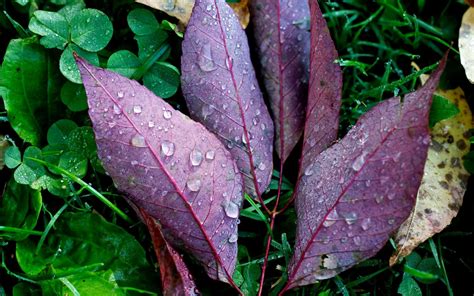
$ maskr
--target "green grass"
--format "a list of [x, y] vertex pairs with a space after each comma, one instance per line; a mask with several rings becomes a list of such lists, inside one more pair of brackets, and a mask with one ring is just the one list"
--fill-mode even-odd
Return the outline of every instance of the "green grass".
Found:
[[[319, 1], [339, 52], [339, 62], [343, 69], [344, 83], [340, 133], [342, 137], [359, 117], [376, 103], [387, 98], [408, 93], [419, 85], [419, 76], [432, 71], [446, 50], [451, 49], [448, 67], [441, 84], [445, 88], [462, 86], [472, 107], [474, 100], [474, 87], [467, 82], [460, 64], [456, 43], [462, 13], [467, 7], [460, 1], [445, 1], [345, 0], [341, 1]], [[375, 257], [364, 262], [332, 279], [291, 291], [288, 295], [396, 295], [402, 281], [414, 291], [417, 285], [424, 295], [473, 295], [474, 285], [468, 281], [474, 277], [474, 245], [472, 217], [474, 213], [474, 200], [467, 198], [458, 216], [448, 228], [417, 248], [415, 254], [392, 268], [388, 268], [388, 259], [394, 248], [390, 243]], [[41, 279], [23, 272], [17, 262], [15, 241], [1, 236], [5, 234], [31, 234], [30, 238], [35, 244], [32, 249], [42, 258], [47, 256], [42, 253], [55, 236], [56, 224], [65, 213], [99, 213], [113, 226], [104, 223], [103, 228], [117, 226], [131, 234], [147, 253], [143, 257], [153, 263], [154, 256], [149, 236], [127, 203], [122, 199], [109, 178], [100, 172], [100, 167], [95, 167], [89, 154], [86, 158], [89, 164], [86, 175], [79, 176], [53, 164], [40, 160], [43, 170], [62, 185], [52, 190], [43, 190], [42, 206], [35, 229], [0, 226], [0, 251], [2, 258], [0, 269], [0, 295], [10, 295], [14, 286], [22, 282], [31, 284], [44, 279], [54, 280], [54, 267], [48, 267]], [[257, 203], [247, 196], [241, 213], [239, 229], [239, 256], [238, 269], [251, 290], [255, 290], [260, 276], [260, 266], [263, 261], [266, 239], [270, 231], [269, 218]], [[283, 287], [295, 234], [295, 211], [291, 208], [278, 218], [273, 232], [265, 290], [274, 293]], [[113, 21], [114, 37], [105, 49], [97, 52], [101, 65], [105, 66], [110, 55], [119, 50], [129, 50], [140, 58], [135, 35], [129, 28], [126, 20], [128, 12], [137, 5], [125, 0], [117, 1], [87, 1], [87, 6], [101, 10]], [[27, 31], [30, 7], [22, 7], [9, 0], [3, 0], [0, 7], [8, 13], [0, 16], [0, 59], [2, 63], [8, 41], [33, 34]], [[142, 78], [156, 61], [165, 62], [178, 67], [181, 38], [169, 32], [169, 36], [166, 42], [143, 58], [144, 62], [132, 73], [134, 78]], [[231, 293], [226, 285], [211, 282], [196, 269], [197, 280], [204, 294], [219, 289], [223, 294]], [[289, 163], [285, 169], [283, 203], [290, 198], [297, 168]], [[0, 126], [2, 133], [10, 135], [21, 151], [27, 147], [15, 134], [6, 119], [4, 107], [0, 105]], [[85, 112], [66, 111], [62, 117], [73, 120], [80, 126], [89, 126], [90, 122]], [[48, 1], [32, 1], [32, 7], [55, 10], [60, 7]], [[168, 100], [179, 109], [185, 104], [179, 92]], [[265, 203], [271, 205], [277, 199], [274, 185], [271, 191], [265, 195]], [[5, 169], [0, 172], [0, 180], [8, 180], [14, 171]], [[47, 52], [58, 61], [62, 50], [51, 49]], [[160, 23], [165, 19], [175, 22], [161, 13], [152, 12]], [[466, 197], [473, 193], [471, 181]], [[29, 285], [28, 289], [38, 291], [37, 285]], [[92, 272], [103, 267], [90, 266]], [[416, 63], [421, 70], [416, 70], [411, 63]], [[275, 171], [273, 186], [279, 176]], [[27, 164], [37, 170], [41, 170], [31, 164]], [[116, 234], [121, 239], [123, 234]]]

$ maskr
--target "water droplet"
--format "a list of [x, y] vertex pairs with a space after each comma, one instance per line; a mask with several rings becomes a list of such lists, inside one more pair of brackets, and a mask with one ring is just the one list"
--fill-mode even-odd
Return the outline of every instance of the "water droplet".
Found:
[[266, 166], [264, 162], [262, 162], [258, 165], [258, 169], [262, 171], [264, 171], [266, 168]]
[[363, 222], [362, 220], [361, 226], [364, 231], [368, 230], [371, 222], [371, 218], [365, 218], [364, 220], [363, 218]]
[[142, 111], [142, 107], [138, 105], [137, 105], [133, 107], [133, 112], [136, 114], [140, 114]]
[[347, 224], [351, 225], [355, 223], [357, 219], [358, 216], [357, 213], [353, 212], [352, 212], [345, 214], [344, 217]]
[[213, 71], [217, 69], [217, 67], [214, 62], [212, 56], [211, 47], [210, 43], [205, 43], [202, 47], [200, 53], [198, 57], [198, 61], [197, 62], [200, 69], [205, 72], [209, 72]]
[[119, 98], [123, 98], [124, 96], [124, 92], [123, 91], [119, 91], [117, 94], [118, 99]]
[[205, 156], [207, 160], [213, 160], [215, 157], [215, 152], [214, 150], [210, 150], [206, 152]]
[[170, 110], [167, 110], [163, 111], [163, 117], [168, 120], [171, 119], [172, 115], [172, 112]]
[[392, 218], [388, 220], [388, 224], [391, 225], [393, 225], [395, 223], [395, 219], [393, 218]]
[[132, 146], [136, 147], [140, 147], [142, 148], [147, 146], [146, 143], [145, 139], [142, 135], [138, 134], [136, 134], [131, 140], [131, 142]]
[[229, 218], [238, 218], [239, 214], [239, 206], [233, 202], [229, 201], [225, 201], [223, 204], [223, 207], [226, 214]]
[[313, 172], [313, 167], [314, 166], [311, 165], [307, 166], [304, 172], [304, 175], [309, 176], [313, 175], [314, 171]]
[[175, 150], [175, 146], [174, 143], [167, 141], [163, 141], [161, 145], [161, 149], [162, 153], [166, 156], [171, 156], [173, 155]]
[[360, 236], [357, 236], [353, 237], [354, 244], [358, 246], [359, 245], [361, 244], [361, 238]]
[[367, 154], [368, 153], [364, 152], [362, 154], [355, 159], [352, 165], [352, 169], [355, 171], [360, 171], [362, 168], [365, 162], [365, 158]]
[[232, 234], [229, 238], [229, 240], [228, 238], [229, 243], [233, 243], [237, 242], [238, 238], [239, 237], [235, 234]]
[[119, 115], [117, 114], [121, 114], [121, 109], [118, 105], [114, 104], [113, 106], [113, 110], [114, 114]]
[[379, 195], [375, 197], [376, 203], [379, 204], [383, 201], [384, 197], [383, 195]]
[[201, 180], [196, 177], [197, 178], [192, 178], [188, 180], [186, 184], [190, 191], [194, 192], [198, 191], [201, 187], [202, 182], [201, 181]]
[[155, 125], [156, 124], [152, 121], [150, 121], [149, 120], [148, 125], [149, 128], [153, 128]]
[[198, 166], [202, 163], [203, 157], [203, 156], [202, 152], [196, 149], [193, 149], [190, 154], [189, 156], [190, 160], [192, 166]]
[[334, 224], [338, 219], [339, 221], [339, 216], [335, 208], [329, 213], [329, 215], [325, 218], [327, 219], [323, 222], [323, 226], [325, 227], [328, 227]]

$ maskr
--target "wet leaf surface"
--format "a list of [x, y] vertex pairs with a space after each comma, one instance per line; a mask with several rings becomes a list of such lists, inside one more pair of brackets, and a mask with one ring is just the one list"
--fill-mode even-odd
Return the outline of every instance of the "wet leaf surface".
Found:
[[399, 258], [405, 257], [411, 253], [418, 245], [442, 230], [451, 223], [452, 219], [456, 216], [462, 204], [469, 174], [462, 165], [462, 159], [470, 150], [469, 131], [474, 125], [471, 111], [461, 88], [457, 88], [453, 90], [437, 91], [437, 94], [441, 95], [457, 106], [460, 111], [458, 115], [438, 122], [431, 131], [432, 137], [421, 185], [419, 189], [415, 206], [410, 216], [400, 227], [394, 237], [397, 246], [397, 250], [390, 260], [391, 265], [396, 264]]
[[297, 192], [296, 206], [298, 221], [296, 243], [293, 257], [289, 265], [289, 282], [286, 288], [310, 284], [322, 279], [330, 278], [363, 260], [373, 256], [385, 245], [391, 235], [409, 215], [413, 208], [422, 177], [430, 141], [428, 125], [428, 120], [432, 97], [446, 62], [445, 58], [428, 82], [418, 90], [405, 96], [403, 102], [397, 97], [381, 102], [364, 115], [342, 140], [323, 152], [304, 170]]
[[300, 167], [299, 176], [303, 173], [319, 154], [336, 140], [339, 126], [339, 114], [341, 105], [342, 87], [342, 73], [339, 65], [335, 62], [338, 56], [337, 52], [322, 14], [317, 2], [311, 0], [311, 39], [310, 70], [309, 91], [305, 122], [302, 155], [300, 162]]
[[118, 189], [127, 194], [130, 200], [160, 222], [163, 228], [163, 233], [170, 244], [193, 255], [204, 267], [211, 278], [226, 281], [230, 278], [235, 267], [237, 251], [237, 226], [240, 206], [242, 202], [242, 179], [230, 154], [215, 136], [206, 130], [202, 125], [191, 120], [135, 81], [93, 66], [81, 59], [77, 59], [88, 97], [89, 113], [92, 120], [97, 143], [99, 156]]
[[185, 35], [182, 46], [183, 52], [181, 63], [182, 69], [182, 88], [191, 116], [199, 121], [211, 131], [216, 134], [229, 150], [236, 161], [243, 177], [247, 193], [259, 196], [263, 193], [270, 183], [273, 166], [272, 160], [273, 142], [273, 124], [265, 104], [255, 76], [255, 72], [250, 59], [248, 42], [245, 34], [233, 12], [224, 0], [198, 0]]
[[276, 135], [275, 144], [275, 150], [284, 162], [299, 140], [303, 132], [305, 116], [305, 110], [308, 94], [308, 87], [310, 46], [309, 19], [310, 13], [307, 1], [293, 0], [276, 1], [265, 0], [251, 2], [252, 19], [254, 32], [253, 33], [257, 46], [261, 70], [274, 119]]

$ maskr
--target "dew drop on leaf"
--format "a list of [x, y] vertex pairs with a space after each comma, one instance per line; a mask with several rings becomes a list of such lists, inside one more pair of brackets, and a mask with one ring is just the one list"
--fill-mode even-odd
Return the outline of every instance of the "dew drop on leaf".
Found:
[[210, 43], [205, 43], [201, 49], [200, 53], [198, 57], [198, 61], [197, 62], [200, 69], [204, 72], [210, 72], [216, 70], [217, 68], [213, 60], [211, 51], [211, 47]]
[[238, 218], [239, 214], [239, 206], [236, 204], [230, 201], [226, 201], [223, 203], [223, 207], [226, 215], [230, 218]]
[[355, 171], [360, 171], [362, 168], [365, 162], [366, 153], [365, 152], [363, 153], [355, 159], [352, 165], [352, 169]]
[[140, 147], [142, 148], [147, 146], [146, 143], [145, 139], [142, 135], [138, 134], [136, 134], [131, 140], [131, 142], [132, 146], [136, 147]]
[[175, 150], [175, 144], [169, 141], [163, 141], [161, 145], [161, 149], [162, 153], [166, 156], [171, 156], [173, 155]]
[[210, 150], [206, 152], [205, 156], [207, 160], [213, 160], [215, 157], [215, 152], [214, 150]]
[[190, 161], [192, 166], [198, 166], [202, 163], [203, 157], [203, 156], [202, 152], [196, 149], [193, 149], [190, 154]]
[[163, 111], [163, 117], [168, 120], [171, 119], [172, 115], [172, 112], [170, 110], [167, 110]]
[[367, 218], [363, 219], [361, 226], [364, 231], [368, 230], [370, 226], [371, 222], [371, 218]]
[[189, 189], [189, 190], [193, 192], [197, 192], [201, 187], [202, 183], [201, 180], [196, 177], [197, 178], [192, 178], [187, 181], [186, 185]]
[[334, 224], [339, 218], [339, 216], [336, 210], [337, 209], [333, 209], [326, 218], [327, 219], [323, 222], [323, 226], [326, 227], [328, 227]]
[[121, 99], [122, 98], [124, 97], [124, 92], [123, 91], [119, 91], [117, 94], [117, 97]]
[[232, 234], [229, 238], [229, 240], [228, 238], [229, 243], [233, 243], [237, 242], [238, 238], [238, 235], [236, 234]]
[[135, 105], [133, 108], [133, 112], [136, 114], [140, 114], [142, 111], [142, 107], [138, 105]]
[[357, 219], [357, 213], [355, 212], [351, 212], [347, 214], [344, 217], [347, 224], [351, 225], [355, 223]]

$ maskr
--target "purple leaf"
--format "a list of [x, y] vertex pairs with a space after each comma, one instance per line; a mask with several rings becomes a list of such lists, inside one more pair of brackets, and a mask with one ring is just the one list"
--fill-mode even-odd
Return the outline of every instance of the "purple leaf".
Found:
[[242, 199], [242, 179], [230, 154], [216, 137], [202, 126], [173, 108], [137, 82], [108, 71], [93, 66], [78, 57], [77, 61], [88, 97], [89, 111], [95, 133], [99, 156], [118, 189], [127, 194], [130, 200], [160, 222], [165, 237], [174, 247], [189, 252], [203, 265], [211, 278], [227, 282], [233, 273], [236, 261], [237, 247], [237, 220]]
[[273, 166], [272, 162], [273, 124], [265, 104], [255, 76], [255, 72], [250, 59], [247, 37], [234, 13], [224, 0], [197, 0], [186, 32], [182, 47], [183, 51], [182, 60], [182, 88], [191, 116], [200, 122], [217, 135], [230, 151], [235, 159], [243, 177], [247, 193], [259, 196], [264, 192], [270, 181]]
[[336, 49], [329, 32], [326, 22], [323, 17], [317, 1], [310, 1], [311, 17], [311, 44], [310, 67], [309, 93], [307, 106], [302, 153], [302, 157], [300, 161], [300, 177], [306, 167], [325, 149], [337, 139], [342, 91], [342, 73], [339, 65], [335, 62], [338, 56]]
[[374, 255], [384, 246], [392, 232], [396, 230], [411, 212], [421, 180], [430, 140], [428, 125], [428, 117], [431, 104], [431, 99], [445, 65], [445, 57], [439, 67], [424, 86], [418, 90], [405, 96], [403, 103], [396, 97], [382, 102], [366, 113], [341, 141], [320, 154], [304, 171], [297, 190], [296, 207], [298, 219], [296, 243], [293, 257], [289, 266], [289, 281], [284, 291], [290, 288], [314, 283], [318, 280], [329, 278]]
[[190, 273], [182, 258], [165, 239], [162, 232], [161, 227], [157, 221], [151, 216], [147, 214], [146, 210], [141, 209], [140, 213], [150, 233], [152, 239], [160, 270], [163, 294], [165, 296], [172, 296], [176, 295], [189, 296], [199, 295], [198, 291]]
[[310, 50], [310, 35], [308, 26], [310, 17], [308, 2], [300, 0], [255, 0], [250, 2], [252, 20], [262, 74], [269, 97], [270, 105], [274, 118], [276, 132], [275, 149], [283, 162], [285, 161], [301, 137], [303, 130], [308, 92], [308, 74]]

